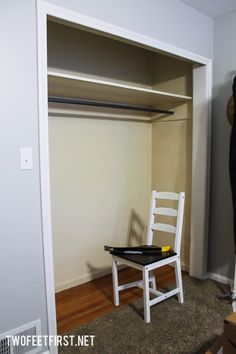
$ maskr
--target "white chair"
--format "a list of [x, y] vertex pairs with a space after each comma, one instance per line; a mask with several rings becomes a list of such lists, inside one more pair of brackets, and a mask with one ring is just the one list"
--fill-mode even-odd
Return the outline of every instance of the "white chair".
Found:
[[[173, 252], [164, 252], [166, 253], [148, 255], [144, 254], [137, 255], [133, 254], [117, 254], [114, 252], [110, 252], [112, 256], [113, 293], [114, 295], [114, 305], [119, 307], [119, 291], [137, 286], [143, 288], [144, 316], [145, 322], [150, 322], [150, 307], [177, 294], [179, 302], [183, 304], [183, 292], [181, 268], [180, 258], [180, 254], [182, 231], [184, 207], [185, 193], [160, 192], [152, 191], [150, 213], [146, 244], [148, 246], [152, 245], [153, 241], [153, 231], [163, 231], [172, 234], [175, 238]], [[163, 293], [156, 290], [155, 269], [173, 262], [175, 266], [176, 288], [170, 291]], [[118, 285], [118, 271], [117, 264], [119, 263], [124, 264], [128, 266], [133, 267], [142, 271], [142, 280], [122, 285]], [[176, 221], [175, 226], [168, 224], [155, 221], [155, 217], [159, 218], [158, 215], [172, 217]], [[158, 206], [161, 200], [167, 200], [176, 201], [177, 209]], [[154, 295], [154, 298], [150, 299], [150, 294]]]

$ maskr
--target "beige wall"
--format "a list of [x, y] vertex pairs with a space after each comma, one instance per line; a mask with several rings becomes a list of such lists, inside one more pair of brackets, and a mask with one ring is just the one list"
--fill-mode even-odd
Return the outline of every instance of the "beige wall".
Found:
[[75, 118], [49, 117], [49, 124], [51, 187], [54, 260], [56, 289], [60, 290], [89, 280], [93, 276], [100, 275], [111, 269], [110, 257], [103, 249], [104, 245], [126, 245], [130, 240], [133, 245], [137, 236], [136, 242], [143, 242], [146, 236], [146, 226], [148, 218], [150, 193], [151, 189], [151, 124], [105, 120], [95, 120]]
[[[102, 275], [110, 271], [110, 256], [102, 250], [104, 245], [115, 245], [138, 244], [145, 242], [151, 189], [173, 191], [186, 191], [186, 200], [182, 249], [182, 264], [187, 269], [189, 265], [189, 248], [191, 197], [191, 143], [192, 123], [187, 104], [176, 109], [175, 117], [164, 119], [153, 124], [73, 118], [49, 117], [49, 127], [53, 236], [55, 283], [57, 291], [89, 280], [93, 277]], [[163, 234], [157, 234], [154, 239], [155, 244], [172, 243], [163, 239]]]
[[[188, 269], [189, 265], [190, 237], [191, 211], [191, 182], [192, 174], [191, 167], [192, 145], [192, 130], [191, 109], [190, 105], [184, 104], [176, 109], [174, 116], [164, 119], [153, 124], [152, 135], [152, 188], [157, 190], [178, 192], [182, 191], [186, 193], [183, 233], [181, 253], [181, 259], [183, 268]], [[166, 234], [160, 233], [154, 237], [154, 241], [161, 244], [171, 243], [171, 238], [166, 241]]]

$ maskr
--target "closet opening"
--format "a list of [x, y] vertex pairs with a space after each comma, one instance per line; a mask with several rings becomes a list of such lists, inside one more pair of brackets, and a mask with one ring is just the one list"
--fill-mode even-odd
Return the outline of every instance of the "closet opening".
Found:
[[[210, 83], [208, 60], [174, 49], [171, 54], [160, 50], [159, 44], [135, 34], [113, 28], [109, 32], [109, 25], [98, 24], [90, 19], [87, 26], [83, 17], [53, 6], [39, 5], [38, 20], [39, 50], [39, 99], [41, 104], [39, 108], [41, 180], [42, 194], [42, 216], [46, 275], [49, 329], [50, 333], [55, 333], [53, 279], [56, 292], [63, 297], [62, 291], [80, 284], [87, 284], [90, 279], [98, 279], [111, 272], [110, 256], [102, 250], [105, 244], [115, 245], [140, 244], [145, 240], [151, 190], [182, 191], [186, 192], [186, 203], [182, 244], [182, 268], [199, 277], [204, 276], [205, 253], [205, 221], [207, 209], [206, 188], [207, 184], [208, 94], [206, 82]], [[114, 107], [71, 104], [73, 100], [112, 103]], [[72, 100], [69, 102], [48, 102], [49, 97]], [[53, 242], [53, 254], [54, 268], [51, 264], [51, 237]], [[157, 241], [159, 245], [165, 242], [160, 234]], [[91, 307], [96, 307], [96, 301], [91, 299]], [[69, 323], [73, 322], [71, 309]], [[140, 111], [130, 107], [143, 107]], [[95, 283], [102, 287], [102, 280]]]
[[[184, 191], [186, 195], [186, 201], [182, 247], [182, 264], [183, 270], [189, 271], [190, 244], [192, 156], [192, 63], [178, 59], [83, 30], [48, 21], [48, 48], [49, 144], [51, 197], [55, 287], [57, 293], [111, 273], [111, 257], [104, 251], [103, 246], [141, 245], [145, 243], [149, 209], [149, 202], [152, 190], [177, 192]], [[160, 245], [167, 242], [163, 234], [158, 234], [156, 242]], [[61, 299], [62, 295], [58, 294], [56, 298]], [[173, 244], [170, 237], [168, 244]]]

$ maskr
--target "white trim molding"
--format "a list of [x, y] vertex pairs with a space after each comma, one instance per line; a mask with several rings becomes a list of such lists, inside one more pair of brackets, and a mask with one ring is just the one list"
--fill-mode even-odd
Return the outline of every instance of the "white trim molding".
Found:
[[209, 190], [210, 168], [210, 156], [209, 152], [210, 148], [209, 143], [211, 132], [210, 128], [211, 112], [211, 96], [212, 74], [212, 66], [210, 62], [208, 65], [200, 66], [197, 63], [193, 68], [193, 109], [192, 132], [192, 178], [191, 199], [191, 228], [190, 251], [190, 275], [203, 279], [206, 275], [207, 269], [207, 253], [208, 249], [207, 245], [209, 205]]
[[233, 281], [233, 279], [227, 277], [216, 273], [212, 273], [211, 272], [207, 273], [207, 278], [211, 279], [218, 282], [225, 284], [232, 285]]
[[[212, 63], [211, 59], [200, 56], [182, 49], [143, 35], [95, 19], [48, 3], [42, 0], [37, 0], [37, 38], [38, 60], [38, 85], [39, 105], [38, 109], [39, 113], [40, 174], [42, 219], [43, 241], [47, 307], [48, 321], [48, 331], [50, 335], [56, 335], [56, 329], [55, 295], [54, 282], [53, 257], [52, 242], [51, 209], [49, 168], [48, 129], [47, 74], [47, 16], [53, 17], [59, 21], [67, 21], [79, 27], [87, 28], [93, 31], [97, 31], [111, 37], [119, 38], [129, 43], [132, 43], [144, 48], [150, 49], [154, 51], [160, 51], [168, 53], [178, 57], [187, 59], [199, 64], [206, 66], [206, 75], [205, 77], [206, 93], [204, 98], [205, 104], [209, 106], [208, 117], [208, 123], [210, 119], [211, 83], [211, 69]], [[204, 190], [207, 190], [206, 185], [210, 170], [206, 167], [201, 176], [204, 186]], [[200, 203], [203, 211], [207, 216], [208, 197], [206, 194]], [[206, 224], [201, 229], [201, 247], [203, 247], [203, 238], [206, 245], [207, 240]], [[56, 347], [50, 347], [49, 351], [53, 354], [58, 352]], [[206, 153], [203, 160], [208, 158]], [[209, 136], [209, 131], [204, 136]], [[192, 148], [197, 149], [198, 145]], [[193, 199], [192, 203], [196, 203]], [[204, 251], [205, 256], [207, 251]], [[202, 270], [204, 273], [204, 266]]]

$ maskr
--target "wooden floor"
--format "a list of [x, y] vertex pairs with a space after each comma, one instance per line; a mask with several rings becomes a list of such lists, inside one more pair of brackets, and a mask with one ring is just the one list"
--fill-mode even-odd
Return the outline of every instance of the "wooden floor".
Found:
[[[57, 320], [58, 334], [62, 334], [80, 325], [91, 321], [115, 309], [113, 303], [112, 280], [111, 274], [107, 276], [103, 277], [69, 289], [56, 294], [56, 304]], [[157, 283], [157, 287], [163, 287], [167, 286], [174, 281], [174, 268], [169, 266], [165, 266], [157, 270], [156, 275]], [[120, 292], [120, 305], [128, 304], [132, 302], [136, 299], [142, 296], [142, 290], [137, 288], [133, 288], [131, 289]], [[119, 283], [133, 281], [141, 278], [141, 274], [138, 270], [131, 268], [127, 268], [119, 272]]]

